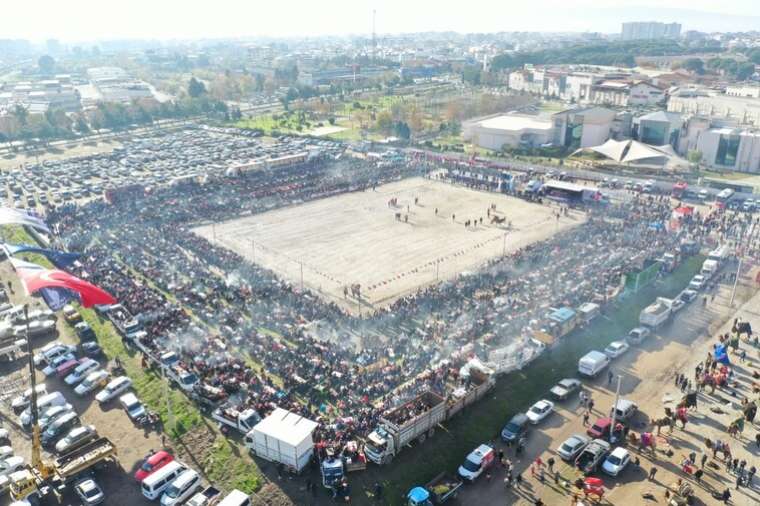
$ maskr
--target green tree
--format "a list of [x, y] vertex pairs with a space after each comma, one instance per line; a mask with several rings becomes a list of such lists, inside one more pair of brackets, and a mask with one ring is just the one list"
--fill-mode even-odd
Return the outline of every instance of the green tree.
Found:
[[75, 122], [75, 127], [76, 131], [85, 136], [90, 131], [90, 127], [85, 119], [82, 115], [79, 115]]
[[735, 74], [736, 80], [743, 81], [749, 79], [753, 75], [755, 71], [755, 65], [750, 62], [745, 62], [738, 64]]
[[197, 98], [202, 95], [206, 94], [206, 89], [205, 85], [194, 77], [191, 77], [188, 86], [188, 95], [193, 98]]
[[755, 64], [760, 64], [760, 48], [756, 48], [752, 50], [748, 53], [748, 57], [751, 62]]
[[682, 63], [682, 68], [689, 71], [700, 75], [704, 73], [704, 62], [699, 58], [689, 58]]
[[55, 60], [51, 56], [47, 55], [42, 55], [38, 60], [38, 67], [41, 73], [48, 75], [53, 73], [55, 68]]
[[406, 122], [400, 121], [395, 124], [394, 130], [397, 136], [402, 139], [409, 140], [411, 136], [411, 130], [409, 126]]

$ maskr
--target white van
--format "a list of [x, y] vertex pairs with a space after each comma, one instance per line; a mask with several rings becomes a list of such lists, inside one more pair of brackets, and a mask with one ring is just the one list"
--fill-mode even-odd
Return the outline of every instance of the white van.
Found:
[[181, 503], [195, 492], [201, 486], [201, 478], [195, 470], [189, 469], [182, 472], [170, 485], [163, 494], [161, 498], [161, 506], [175, 506]]
[[[47, 409], [54, 406], [62, 406], [67, 403], [65, 398], [61, 392], [53, 392], [38, 398], [37, 403], [38, 409], [38, 413], [41, 413]], [[21, 414], [19, 418], [22, 426], [28, 427], [31, 423], [31, 411], [29, 405]]]
[[141, 485], [143, 496], [150, 500], [155, 500], [162, 494], [179, 475], [187, 469], [185, 465], [175, 460], [167, 464], [143, 480]]
[[251, 502], [250, 497], [241, 491], [236, 489], [228, 494], [222, 501], [217, 504], [217, 506], [250, 506]]
[[579, 361], [578, 366], [578, 370], [581, 375], [589, 377], [595, 377], [610, 364], [610, 358], [604, 353], [594, 350], [583, 356]]

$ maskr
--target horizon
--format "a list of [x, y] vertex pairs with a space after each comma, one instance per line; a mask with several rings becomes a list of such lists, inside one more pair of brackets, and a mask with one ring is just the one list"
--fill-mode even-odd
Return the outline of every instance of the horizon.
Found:
[[[132, 0], [128, 10], [120, 9], [114, 23], [115, 8], [103, 8], [111, 2], [93, 0], [71, 0], [65, 4], [43, 0], [31, 0], [26, 5], [13, 4], [4, 8], [8, 19], [15, 20], [3, 32], [4, 39], [23, 39], [38, 42], [55, 39], [67, 44], [113, 40], [153, 40], [165, 42], [176, 41], [254, 39], [260, 38], [281, 39], [364, 36], [372, 33], [373, 9], [376, 9], [376, 32], [381, 35], [428, 33], [486, 34], [511, 32], [619, 34], [621, 23], [629, 21], [653, 21], [682, 23], [683, 30], [718, 31], [737, 31], [760, 30], [760, 18], [751, 0], [736, 0], [717, 6], [709, 0], [618, 0], [613, 7], [600, 0], [578, 0], [570, 7], [560, 0], [536, 0], [528, 6], [511, 2], [491, 6], [486, 0], [471, 0], [464, 9], [453, 5], [441, 6], [426, 0], [410, 5], [400, 0], [374, 1], [327, 0], [319, 5], [299, 0], [286, 5], [274, 4], [263, 7], [232, 0], [216, 0], [213, 10], [197, 3], [168, 0], [158, 3], [145, 0]], [[39, 12], [34, 16], [28, 16], [29, 11]]]

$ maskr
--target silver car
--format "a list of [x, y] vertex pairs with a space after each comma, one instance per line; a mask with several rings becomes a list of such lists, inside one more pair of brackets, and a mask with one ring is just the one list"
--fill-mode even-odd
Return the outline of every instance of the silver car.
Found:
[[573, 461], [575, 458], [590, 441], [590, 438], [584, 435], [579, 434], [575, 434], [564, 441], [557, 450], [557, 452], [564, 461]]
[[87, 478], [78, 482], [75, 486], [75, 491], [82, 501], [82, 505], [89, 506], [103, 503], [105, 499], [105, 495], [95, 480], [91, 478]]

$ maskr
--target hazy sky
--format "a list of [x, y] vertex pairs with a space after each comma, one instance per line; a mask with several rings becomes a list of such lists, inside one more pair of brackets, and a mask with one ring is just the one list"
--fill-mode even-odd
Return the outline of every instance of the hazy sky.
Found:
[[[241, 0], [5, 0], [0, 3], [0, 17], [3, 21], [0, 38], [24, 38], [36, 40], [55, 38], [67, 41], [126, 38], [212, 38], [266, 35], [283, 36], [364, 33], [371, 32], [372, 9], [377, 9], [377, 32], [382, 33], [453, 30], [462, 32], [525, 31], [591, 31], [618, 32], [621, 20], [647, 20], [682, 21], [668, 18], [679, 14], [654, 9], [688, 9], [742, 16], [758, 16], [757, 0], [561, 0]], [[692, 26], [684, 19], [685, 28], [709, 29], [709, 27]]]

